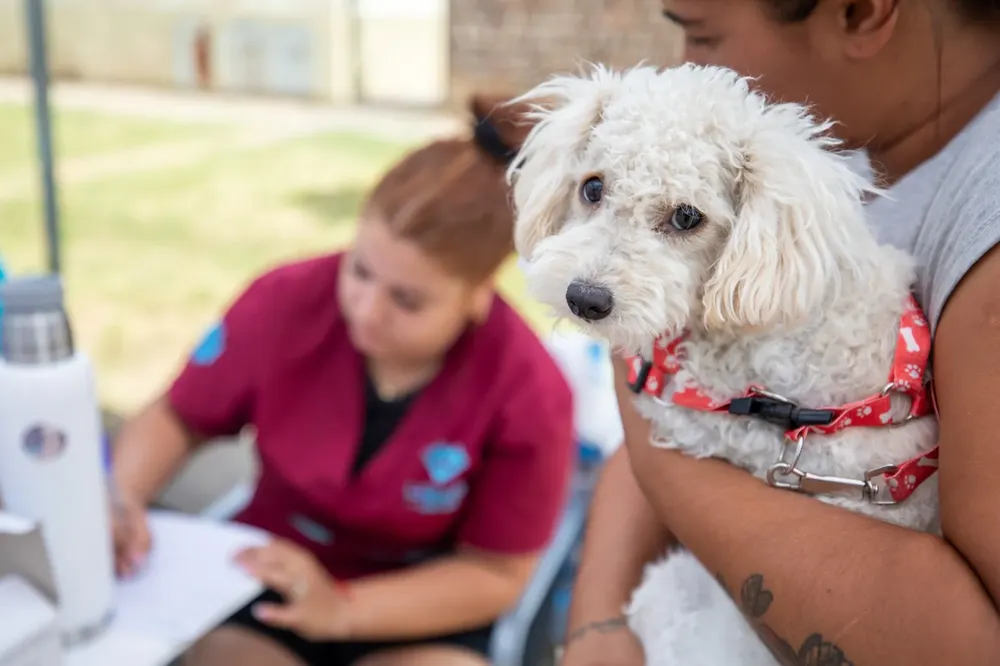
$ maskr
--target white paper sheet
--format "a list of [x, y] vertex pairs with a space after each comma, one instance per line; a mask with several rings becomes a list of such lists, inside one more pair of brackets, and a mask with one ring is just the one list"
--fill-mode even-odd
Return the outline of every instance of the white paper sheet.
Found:
[[25, 535], [32, 531], [37, 526], [34, 522], [26, 520], [16, 515], [0, 511], [0, 533], [16, 535]]
[[216, 522], [193, 516], [168, 512], [151, 512], [150, 518], [153, 546], [145, 566], [131, 578], [120, 582], [117, 589], [115, 628], [120, 631], [185, 644], [195, 640], [261, 592], [261, 584], [248, 576], [232, 562], [233, 556], [244, 547], [266, 543], [268, 536], [261, 531], [239, 524]]
[[112, 628], [85, 645], [71, 649], [64, 655], [63, 666], [167, 666], [178, 656], [183, 648], [169, 642], [132, 634], [127, 634]]
[[262, 591], [260, 584], [245, 574], [232, 561], [233, 555], [243, 548], [266, 543], [268, 534], [246, 526], [170, 512], [156, 511], [148, 516], [154, 546], [143, 569], [131, 578], [119, 582], [116, 589], [115, 616], [109, 628], [92, 642], [69, 650], [66, 655], [65, 666], [166, 666], [189, 646]]

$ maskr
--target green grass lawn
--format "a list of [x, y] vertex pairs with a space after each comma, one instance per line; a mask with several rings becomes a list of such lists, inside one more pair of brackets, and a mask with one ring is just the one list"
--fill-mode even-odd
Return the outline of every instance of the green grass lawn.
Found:
[[[355, 213], [370, 183], [409, 147], [354, 135], [332, 134], [290, 140], [258, 148], [232, 148], [232, 133], [215, 126], [179, 125], [64, 111], [57, 118], [60, 171], [77, 165], [74, 181], [61, 187], [65, 279], [71, 312], [81, 347], [95, 358], [102, 400], [114, 409], [131, 410], [146, 400], [165, 384], [198, 334], [254, 274], [279, 262], [344, 246], [353, 237]], [[15, 272], [39, 271], [43, 267], [41, 215], [34, 179], [24, 192], [0, 197], [0, 254]], [[79, 161], [144, 146], [190, 145], [200, 139], [218, 144], [209, 157], [160, 167], [149, 165], [88, 178]], [[33, 140], [0, 143], [0, 193], [6, 174], [34, 170]], [[525, 298], [520, 274], [512, 264], [503, 271], [501, 288], [539, 328], [548, 325], [537, 306]], [[25, 108], [0, 106], [0, 137], [30, 137]]]
[[[55, 114], [54, 125], [56, 147], [61, 158], [73, 158], [160, 142], [171, 141], [204, 133], [205, 129], [177, 123], [140, 120], [78, 110]], [[11, 171], [35, 168], [36, 138], [34, 131], [34, 116], [30, 107], [20, 104], [0, 103], [0, 175]]]

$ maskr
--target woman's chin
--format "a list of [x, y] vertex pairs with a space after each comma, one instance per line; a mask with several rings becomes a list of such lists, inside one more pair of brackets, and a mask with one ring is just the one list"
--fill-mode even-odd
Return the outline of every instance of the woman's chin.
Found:
[[367, 357], [377, 358], [385, 356], [389, 350], [387, 345], [383, 339], [376, 335], [366, 333], [361, 331], [349, 330], [349, 333], [352, 344], [359, 353]]

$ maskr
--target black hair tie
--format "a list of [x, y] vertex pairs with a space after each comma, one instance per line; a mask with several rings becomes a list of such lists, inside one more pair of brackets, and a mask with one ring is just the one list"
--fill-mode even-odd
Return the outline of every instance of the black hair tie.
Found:
[[478, 147], [503, 164], [508, 164], [517, 156], [517, 150], [510, 147], [505, 143], [495, 125], [487, 118], [477, 118], [474, 128], [474, 140]]

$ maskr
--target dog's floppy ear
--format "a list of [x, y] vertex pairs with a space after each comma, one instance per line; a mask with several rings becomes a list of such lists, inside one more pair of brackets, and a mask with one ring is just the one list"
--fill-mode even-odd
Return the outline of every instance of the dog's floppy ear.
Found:
[[572, 192], [576, 163], [589, 138], [591, 129], [599, 121], [610, 87], [618, 84], [619, 78], [607, 68], [594, 66], [589, 76], [556, 76], [537, 86], [511, 103], [528, 104], [531, 110], [525, 115], [535, 123], [508, 172], [508, 178], [512, 185], [515, 214], [515, 247], [523, 258], [528, 259], [539, 241], [557, 232], [566, 214]]
[[861, 239], [865, 238], [863, 195], [873, 187], [851, 169], [845, 156], [830, 151], [838, 143], [827, 134], [831, 123], [817, 124], [800, 105], [783, 104], [770, 107], [747, 141], [736, 167], [735, 214], [728, 239], [705, 285], [703, 299], [705, 328], [714, 330], [762, 328], [801, 321], [837, 292], [843, 272], [855, 268], [851, 261]]

